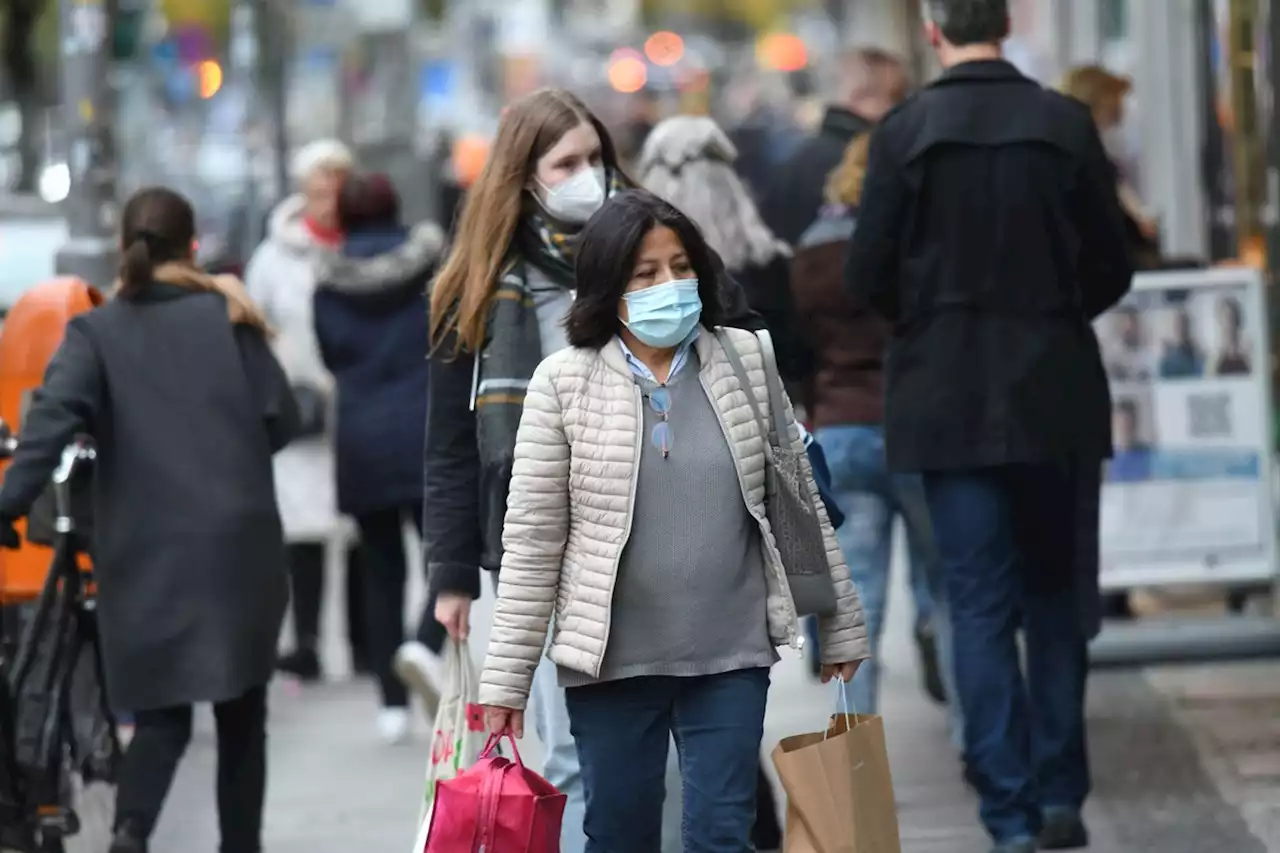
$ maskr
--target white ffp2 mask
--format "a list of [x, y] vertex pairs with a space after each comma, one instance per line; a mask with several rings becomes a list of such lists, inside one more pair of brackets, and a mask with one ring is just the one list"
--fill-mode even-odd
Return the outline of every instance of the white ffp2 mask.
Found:
[[565, 223], [576, 224], [585, 223], [603, 204], [606, 198], [606, 175], [603, 166], [583, 169], [553, 187], [542, 185], [546, 193], [546, 199], [543, 203], [548, 213]]

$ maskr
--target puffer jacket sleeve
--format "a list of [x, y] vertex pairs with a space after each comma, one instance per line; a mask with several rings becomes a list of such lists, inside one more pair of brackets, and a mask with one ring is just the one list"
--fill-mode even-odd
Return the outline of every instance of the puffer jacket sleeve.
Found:
[[479, 693], [480, 704], [523, 710], [526, 705], [535, 668], [541, 658], [556, 599], [569, 526], [569, 487], [570, 449], [564, 427], [563, 410], [554, 386], [555, 360], [541, 364], [530, 382], [518, 431], [503, 532], [504, 553], [499, 578], [498, 598]]
[[803, 460], [812, 501], [819, 514], [830, 573], [837, 596], [837, 610], [834, 616], [819, 618], [820, 638], [820, 657], [823, 664], [847, 663], [866, 659], [871, 655], [864, 617], [860, 601], [808, 459], [804, 439], [796, 422], [793, 409], [788, 399], [786, 406], [786, 417], [791, 445]]

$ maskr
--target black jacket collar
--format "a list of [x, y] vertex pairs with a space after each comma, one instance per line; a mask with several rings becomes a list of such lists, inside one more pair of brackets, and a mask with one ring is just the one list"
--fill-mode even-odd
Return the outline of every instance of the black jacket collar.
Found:
[[846, 108], [837, 106], [829, 106], [822, 120], [820, 131], [823, 135], [830, 135], [839, 137], [846, 141], [850, 141], [855, 137], [871, 128], [873, 123]]
[[1006, 59], [991, 59], [989, 60], [977, 60], [958, 64], [945, 71], [935, 82], [934, 86], [943, 86], [953, 83], [988, 82], [1023, 82], [1034, 85], [1040, 85], [1027, 77]]

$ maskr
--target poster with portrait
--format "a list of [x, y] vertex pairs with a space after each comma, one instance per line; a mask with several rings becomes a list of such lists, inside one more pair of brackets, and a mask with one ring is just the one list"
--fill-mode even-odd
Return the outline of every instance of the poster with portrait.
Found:
[[1204, 582], [1225, 583], [1268, 581], [1274, 576], [1275, 526], [1271, 483], [1271, 413], [1266, 315], [1261, 276], [1250, 269], [1140, 274], [1130, 296], [1097, 321], [1096, 328], [1113, 396], [1114, 457], [1106, 464], [1101, 502], [1102, 583], [1109, 588]]

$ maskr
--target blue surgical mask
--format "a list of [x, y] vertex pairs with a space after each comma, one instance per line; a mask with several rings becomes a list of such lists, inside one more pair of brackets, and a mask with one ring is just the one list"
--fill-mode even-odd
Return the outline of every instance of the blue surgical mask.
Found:
[[701, 316], [702, 305], [698, 291], [698, 280], [694, 278], [672, 281], [624, 295], [629, 318], [624, 325], [644, 344], [659, 348], [674, 347], [683, 341], [695, 328]]

